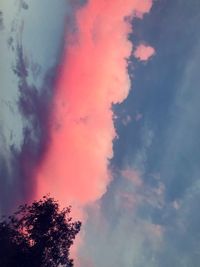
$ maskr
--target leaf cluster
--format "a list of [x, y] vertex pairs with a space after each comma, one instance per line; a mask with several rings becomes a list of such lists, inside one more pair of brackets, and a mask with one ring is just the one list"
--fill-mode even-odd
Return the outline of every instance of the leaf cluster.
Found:
[[68, 207], [60, 211], [58, 203], [52, 198], [45, 195], [42, 200], [33, 202], [32, 205], [23, 205], [18, 208], [17, 212], [0, 222], [0, 266], [5, 267], [9, 267], [13, 266], [18, 267], [26, 267], [30, 266], [35, 267], [56, 267], [61, 265], [67, 267], [73, 267], [73, 260], [69, 258], [69, 250], [77, 234], [80, 230], [81, 225], [80, 221], [73, 222], [70, 216], [71, 207]]

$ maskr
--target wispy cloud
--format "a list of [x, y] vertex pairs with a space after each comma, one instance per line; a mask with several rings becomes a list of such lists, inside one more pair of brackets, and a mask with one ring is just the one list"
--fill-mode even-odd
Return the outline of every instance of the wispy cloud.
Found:
[[[0, 155], [1, 166], [0, 177], [1, 184], [0, 191], [0, 212], [5, 213], [9, 212], [22, 202], [28, 201], [34, 197], [36, 182], [33, 178], [33, 170], [40, 160], [48, 143], [48, 111], [51, 104], [55, 80], [57, 75], [57, 67], [60, 57], [57, 48], [61, 42], [62, 37], [62, 27], [60, 27], [61, 21], [65, 21], [64, 12], [57, 22], [44, 20], [48, 22], [48, 28], [52, 23], [55, 28], [58, 23], [60, 28], [56, 35], [57, 39], [52, 36], [51, 49], [46, 49], [45, 55], [50, 57], [55, 54], [54, 60], [45, 64], [38, 59], [39, 50], [45, 50], [45, 46], [50, 47], [46, 42], [40, 42], [40, 37], [44, 31], [47, 36], [46, 25], [39, 13], [43, 12], [46, 5], [45, 1], [41, 4], [38, 0], [31, 4], [28, 10], [25, 1], [9, 1], [0, 5], [3, 11], [0, 15], [5, 14], [4, 18], [4, 28], [2, 32], [0, 43], [0, 48], [1, 57], [4, 62], [1, 66], [1, 85], [2, 89], [0, 93], [1, 108], [0, 119], [1, 126], [0, 133], [1, 150]], [[39, 32], [34, 26], [31, 19], [36, 13], [39, 17], [36, 23], [41, 23]], [[28, 40], [30, 36], [30, 33], [38, 39], [37, 46]], [[49, 14], [56, 11], [49, 0], [48, 0]], [[38, 14], [38, 5], [42, 8]], [[65, 1], [63, 1], [63, 6], [67, 7]], [[58, 11], [62, 4], [60, 1]]]

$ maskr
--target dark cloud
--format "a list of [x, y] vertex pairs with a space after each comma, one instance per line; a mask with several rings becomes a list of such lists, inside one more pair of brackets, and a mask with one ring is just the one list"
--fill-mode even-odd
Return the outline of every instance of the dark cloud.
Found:
[[57, 67], [55, 66], [48, 70], [44, 78], [42, 86], [38, 88], [33, 84], [29, 84], [28, 78], [32, 71], [36, 71], [31, 68], [32, 64], [27, 63], [24, 53], [22, 44], [18, 44], [16, 48], [16, 57], [17, 59], [16, 64], [13, 68], [14, 73], [18, 76], [18, 86], [19, 92], [18, 107], [24, 121], [23, 136], [20, 150], [13, 145], [9, 148], [9, 165], [6, 161], [6, 158], [2, 154], [0, 158], [1, 173], [0, 177], [1, 181], [0, 194], [1, 212], [3, 213], [11, 211], [13, 207], [22, 202], [27, 201], [34, 195], [34, 190], [36, 185], [36, 181], [34, 181], [34, 169], [40, 161], [47, 147], [49, 139], [48, 131], [49, 127], [49, 112], [51, 108], [51, 103], [57, 75]]
[[[50, 113], [57, 75], [59, 70], [59, 66], [65, 45], [65, 26], [67, 21], [68, 28], [74, 29], [74, 11], [84, 3], [84, 1], [72, 1], [71, 5], [64, 0], [55, 3], [55, 1], [46, 1], [42, 2], [38, 1], [29, 4], [24, 0], [18, 0], [15, 4], [15, 11], [8, 27], [10, 36], [7, 40], [8, 49], [14, 57], [12, 62], [14, 62], [11, 67], [17, 79], [13, 79], [14, 83], [18, 90], [18, 94], [15, 96], [17, 100], [17, 107], [13, 108], [11, 103], [11, 108], [20, 115], [16, 116], [19, 120], [19, 129], [13, 139], [13, 129], [0, 129], [0, 142], [6, 146], [1, 146], [0, 159], [0, 180], [1, 184], [0, 191], [0, 213], [8, 213], [14, 209], [18, 204], [26, 202], [34, 196], [34, 191], [36, 187], [36, 182], [34, 179], [34, 170], [41, 160], [48, 146], [49, 138]], [[37, 16], [38, 20], [37, 23], [31, 20], [32, 16]], [[30, 15], [30, 19], [24, 16], [23, 9]], [[44, 17], [45, 13], [48, 4], [48, 19]], [[8, 135], [5, 139], [5, 133], [10, 136], [8, 141]], [[4, 15], [0, 12], [0, 19]], [[8, 95], [12, 92], [8, 90]], [[23, 123], [23, 129], [20, 127]]]
[[[0, 129], [0, 134], [2, 134], [1, 142], [7, 144], [1, 148], [0, 157], [0, 180], [1, 184], [0, 191], [0, 212], [9, 212], [20, 203], [28, 201], [33, 196], [36, 185], [34, 178], [34, 170], [41, 160], [48, 146], [49, 138], [50, 113], [57, 75], [59, 71], [59, 65], [62, 58], [63, 49], [66, 45], [65, 40], [66, 29], [65, 28], [66, 22], [69, 29], [74, 30], [74, 11], [86, 2], [84, 1], [72, 1], [71, 5], [64, 0], [58, 3], [46, 1], [42, 3], [40, 1], [27, 5], [27, 2], [23, 0], [16, 1], [15, 11], [12, 20], [8, 26], [10, 35], [7, 41], [8, 48], [14, 57], [13, 62], [12, 69], [18, 82], [14, 79], [15, 84], [18, 89], [17, 100], [17, 109], [12, 109], [20, 113], [19, 120], [22, 118], [23, 123], [22, 136], [16, 137], [18, 143], [11, 142], [10, 146], [3, 136], [4, 128]], [[39, 24], [32, 24], [31, 19], [23, 17], [23, 12], [24, 8], [31, 16], [36, 15], [38, 5], [39, 10], [37, 14], [39, 20]], [[47, 4], [49, 4], [48, 21], [45, 17]], [[9, 133], [11, 141], [13, 134], [12, 128]], [[21, 134], [21, 125], [18, 133]], [[3, 14], [0, 13], [0, 20]], [[10, 131], [7, 128], [6, 134]], [[37, 25], [41, 26], [40, 30]]]
[[21, 8], [25, 9], [26, 11], [29, 7], [29, 5], [24, 1], [22, 1], [21, 4]]
[[4, 29], [4, 24], [3, 17], [3, 13], [0, 9], [0, 31]]

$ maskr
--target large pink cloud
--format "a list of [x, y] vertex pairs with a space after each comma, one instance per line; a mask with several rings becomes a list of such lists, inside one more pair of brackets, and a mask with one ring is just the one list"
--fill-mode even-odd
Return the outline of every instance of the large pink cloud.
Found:
[[132, 49], [132, 45], [127, 37], [131, 30], [131, 26], [127, 17], [136, 14], [141, 15], [150, 10], [152, 4], [152, 0], [117, 0], [113, 1], [105, 0], [94, 0], [88, 2], [85, 6], [78, 10], [76, 15], [77, 31], [71, 34], [66, 36], [66, 48], [58, 81], [51, 113], [50, 134], [50, 143], [46, 153], [40, 165], [36, 171], [37, 185], [37, 195], [40, 196], [48, 192], [57, 199], [64, 205], [72, 204], [81, 207], [101, 197], [105, 192], [108, 184], [111, 178], [108, 167], [109, 161], [113, 155], [113, 141], [116, 136], [113, 120], [112, 104], [121, 102], [127, 97], [130, 87], [130, 82], [127, 70], [127, 63], [126, 59], [130, 56]]
[[87, 204], [97, 200], [105, 193], [107, 186], [111, 179], [111, 175], [108, 167], [109, 161], [113, 156], [113, 141], [116, 136], [113, 120], [112, 104], [122, 102], [128, 95], [130, 88], [130, 81], [127, 69], [127, 61], [132, 51], [132, 43], [127, 39], [132, 28], [128, 17], [136, 15], [141, 16], [151, 8], [152, 0], [92, 0], [76, 12], [76, 31], [70, 34], [67, 28], [66, 49], [64, 54], [51, 112], [50, 131], [50, 142], [46, 153], [36, 171], [37, 189], [37, 198], [47, 193], [58, 199], [62, 206], [72, 204], [75, 211], [73, 215], [83, 220], [83, 209]]

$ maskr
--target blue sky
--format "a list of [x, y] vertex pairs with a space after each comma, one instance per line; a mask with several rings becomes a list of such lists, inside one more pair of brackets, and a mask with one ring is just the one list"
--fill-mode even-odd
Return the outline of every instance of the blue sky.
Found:
[[[198, 266], [200, 258], [199, 249], [199, 223], [200, 219], [198, 215], [199, 195], [199, 182], [200, 160], [199, 144], [200, 124], [198, 115], [200, 94], [199, 87], [199, 71], [200, 63], [199, 52], [200, 46], [199, 39], [200, 3], [196, 1], [155, 1], [151, 12], [145, 16], [143, 20], [137, 20], [134, 24], [133, 33], [130, 38], [136, 44], [142, 41], [151, 45], [156, 49], [156, 53], [152, 59], [144, 63], [138, 62], [133, 58], [130, 63], [130, 71], [135, 71], [131, 91], [128, 98], [121, 104], [114, 107], [118, 118], [116, 122], [118, 137], [114, 144], [114, 157], [111, 164], [116, 173], [115, 178], [110, 185], [108, 190], [100, 202], [101, 215], [106, 221], [106, 231], [100, 239], [101, 226], [94, 227], [99, 223], [92, 220], [95, 215], [90, 209], [90, 219], [88, 223], [87, 240], [90, 250], [86, 245], [85, 250], [94, 260], [96, 266], [132, 266], [136, 267], [143, 266]], [[127, 168], [139, 171], [144, 185], [138, 190], [133, 187], [120, 175], [120, 171]], [[124, 209], [123, 200], [118, 195], [123, 192], [139, 195], [142, 199], [136, 207], [129, 208], [128, 213]], [[147, 226], [149, 224], [160, 226], [162, 230], [161, 236], [152, 238]], [[125, 126], [123, 122], [128, 114], [133, 119]], [[156, 196], [156, 190], [162, 185], [164, 189]], [[99, 240], [94, 246], [94, 235]], [[137, 120], [137, 114], [141, 114], [141, 118]]]

